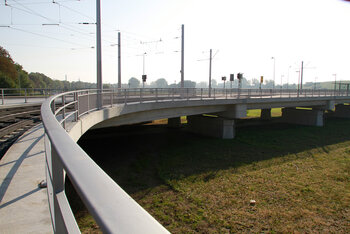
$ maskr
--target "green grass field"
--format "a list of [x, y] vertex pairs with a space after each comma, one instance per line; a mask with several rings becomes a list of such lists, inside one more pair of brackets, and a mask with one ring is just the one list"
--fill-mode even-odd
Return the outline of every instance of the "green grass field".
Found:
[[[232, 140], [223, 140], [198, 136], [182, 130], [167, 129], [162, 126], [139, 126], [114, 128], [101, 132], [97, 131], [83, 136], [79, 143], [94, 160], [127, 192], [143, 207], [171, 232], [175, 233], [250, 232], [302, 232], [347, 233], [350, 229], [350, 120], [340, 119], [327, 119], [325, 127], [307, 127], [283, 124], [264, 125], [238, 128], [236, 138]], [[74, 194], [68, 183], [67, 193], [82, 231], [86, 233], [99, 232], [98, 227]], [[251, 199], [257, 200], [255, 207], [248, 204]]]

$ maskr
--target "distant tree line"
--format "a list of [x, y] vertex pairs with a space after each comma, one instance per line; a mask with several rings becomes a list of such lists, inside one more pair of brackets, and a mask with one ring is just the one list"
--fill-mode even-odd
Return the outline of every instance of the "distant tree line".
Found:
[[[14, 62], [12, 58], [7, 50], [0, 46], [0, 88], [32, 88], [51, 89], [72, 90], [77, 89], [96, 88], [96, 84], [92, 83], [77, 81], [79, 82], [73, 82], [54, 80], [45, 75], [41, 73], [35, 72], [30, 73], [26, 72], [20, 64]], [[106, 87], [110, 87], [107, 84]]]

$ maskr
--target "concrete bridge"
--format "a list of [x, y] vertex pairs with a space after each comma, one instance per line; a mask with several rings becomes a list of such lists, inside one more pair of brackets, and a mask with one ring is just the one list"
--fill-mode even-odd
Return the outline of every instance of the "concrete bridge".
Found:
[[[227, 139], [232, 139], [235, 135], [235, 120], [246, 117], [247, 109], [261, 109], [261, 119], [271, 119], [271, 108], [282, 108], [282, 121], [290, 123], [319, 126], [323, 126], [325, 110], [334, 110], [334, 115], [342, 117], [350, 117], [350, 106], [345, 104], [350, 102], [350, 93], [346, 90], [274, 90], [214, 89], [209, 96], [208, 89], [121, 89], [119, 90], [91, 90], [70, 92], [57, 95], [52, 97], [42, 105], [42, 117], [45, 130], [45, 140], [48, 193], [53, 225], [55, 233], [80, 233], [64, 192], [65, 174], [69, 177], [82, 200], [96, 221], [104, 232], [161, 233], [168, 232], [161, 225], [120, 188], [107, 174], [102, 171], [76, 143], [83, 134], [90, 129], [124, 125], [137, 123], [164, 118], [168, 118], [169, 126], [176, 127], [180, 125], [180, 116], [187, 116], [189, 128], [194, 132], [206, 135]], [[58, 109], [54, 104], [58, 102], [62, 105]]]

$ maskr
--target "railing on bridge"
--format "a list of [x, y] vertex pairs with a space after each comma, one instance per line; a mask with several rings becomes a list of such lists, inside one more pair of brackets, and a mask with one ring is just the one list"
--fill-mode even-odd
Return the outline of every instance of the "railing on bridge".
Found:
[[32, 88], [2, 88], [1, 90], [0, 88], [1, 101], [1, 105], [5, 105], [5, 101], [8, 101], [16, 99], [21, 99], [21, 103], [28, 103], [28, 100], [32, 98], [45, 98], [45, 99], [55, 94], [61, 93], [64, 91], [62, 90], [56, 89], [52, 89]]
[[168, 231], [163, 227], [128, 195], [71, 139], [66, 131], [67, 123], [77, 121], [82, 116], [92, 111], [115, 105], [129, 105], [135, 103], [160, 102], [171, 102], [193, 100], [233, 99], [274, 98], [293, 98], [349, 96], [349, 92], [340, 90], [302, 90], [270, 89], [212, 89], [210, 97], [208, 89], [181, 88], [165, 89], [158, 89], [147, 88], [143, 89], [121, 89], [100, 91], [96, 90], [82, 90], [63, 93], [50, 97], [42, 106], [42, 118], [45, 129], [45, 142], [48, 194], [52, 220], [55, 233], [76, 233], [80, 232], [65, 194], [64, 184], [66, 175], [69, 177], [77, 192], [91, 214], [104, 232], [157, 233], [163, 233]]

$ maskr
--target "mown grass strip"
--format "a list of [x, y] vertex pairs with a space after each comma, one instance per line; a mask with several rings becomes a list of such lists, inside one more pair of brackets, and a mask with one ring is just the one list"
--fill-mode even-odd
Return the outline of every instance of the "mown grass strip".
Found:
[[[79, 143], [98, 164], [142, 206], [170, 231], [174, 233], [216, 232], [321, 232], [346, 233], [350, 228], [350, 120], [340, 119], [328, 119], [324, 128], [278, 124], [239, 128], [235, 140], [223, 140], [192, 135], [182, 130], [167, 129], [157, 126], [143, 126], [105, 130], [103, 134], [110, 137], [96, 137], [97, 131], [82, 138]], [[85, 232], [98, 231], [97, 226], [81, 204], [74, 200], [74, 196], [70, 196], [81, 229]], [[251, 199], [257, 200], [255, 207], [248, 204]]]

